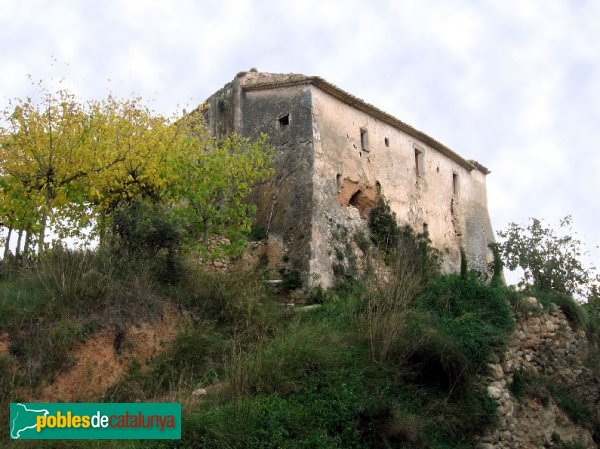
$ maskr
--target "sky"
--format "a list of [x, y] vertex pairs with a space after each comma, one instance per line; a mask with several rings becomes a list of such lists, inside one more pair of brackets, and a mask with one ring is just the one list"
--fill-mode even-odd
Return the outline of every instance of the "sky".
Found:
[[129, 0], [80, 1], [0, 0], [0, 106], [4, 106], [10, 98], [27, 96], [32, 90], [28, 75], [50, 87], [64, 79], [63, 84], [83, 98], [103, 98], [110, 90], [119, 96], [139, 95], [167, 115], [184, 108], [193, 108], [240, 72], [254, 67], [261, 71], [318, 75], [434, 137], [468, 159], [476, 159], [492, 171], [487, 180], [489, 209], [494, 229], [503, 229], [511, 222], [525, 223], [529, 217], [540, 218], [555, 226], [564, 215], [572, 215], [576, 232], [591, 253], [587, 262], [600, 265], [600, 228], [597, 224], [600, 203], [600, 2], [580, 0], [343, 0], [262, 1], [236, 0], [203, 1]]

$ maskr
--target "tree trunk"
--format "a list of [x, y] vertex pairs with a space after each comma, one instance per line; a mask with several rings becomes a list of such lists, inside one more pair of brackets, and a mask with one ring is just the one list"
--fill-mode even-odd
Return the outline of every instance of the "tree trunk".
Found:
[[39, 236], [38, 250], [38, 254], [42, 254], [42, 253], [44, 249], [45, 233], [47, 222], [47, 213], [44, 211], [42, 218], [41, 228]]
[[15, 257], [18, 258], [20, 257], [21, 251], [21, 243], [22, 239], [23, 231], [22, 229], [19, 229], [18, 236], [17, 244], [15, 252]]
[[12, 231], [13, 231], [12, 227], [8, 227], [8, 233], [6, 239], [4, 251], [4, 259], [8, 258], [7, 257], [10, 253], [10, 240], [12, 235]]
[[28, 259], [29, 253], [31, 242], [31, 233], [28, 229], [28, 231], [26, 231], [26, 235], [23, 253], [23, 257], [26, 261], [27, 257]]

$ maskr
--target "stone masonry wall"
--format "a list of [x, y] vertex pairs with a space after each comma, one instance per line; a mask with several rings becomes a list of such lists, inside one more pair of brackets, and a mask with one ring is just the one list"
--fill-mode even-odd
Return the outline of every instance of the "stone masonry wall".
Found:
[[541, 388], [534, 394], [527, 394], [521, 399], [514, 398], [509, 389], [517, 372], [524, 372], [548, 380], [600, 416], [600, 380], [583, 364], [588, 354], [588, 341], [583, 330], [574, 330], [563, 312], [558, 309], [551, 312], [543, 311], [536, 298], [524, 298], [525, 311], [518, 313], [516, 327], [505, 353], [490, 364], [490, 376], [486, 379], [488, 395], [498, 401], [499, 424], [496, 428], [481, 437], [477, 449], [526, 449], [552, 447], [558, 436], [562, 442], [578, 443], [587, 448], [596, 448], [591, 432], [582, 426], [575, 424], [557, 404], [551, 393]]

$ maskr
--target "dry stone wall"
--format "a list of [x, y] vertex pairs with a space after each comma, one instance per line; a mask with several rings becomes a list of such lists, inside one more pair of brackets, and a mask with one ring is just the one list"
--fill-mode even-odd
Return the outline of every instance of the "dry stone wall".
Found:
[[[599, 379], [584, 364], [590, 347], [584, 331], [574, 329], [563, 312], [557, 308], [550, 312], [544, 311], [536, 298], [525, 298], [523, 310], [517, 311], [516, 327], [505, 353], [490, 364], [490, 373], [486, 380], [488, 395], [498, 401], [499, 422], [497, 427], [481, 437], [477, 449], [523, 449], [561, 447], [558, 442], [578, 444], [586, 448], [597, 448], [588, 427], [574, 423], [559, 406], [556, 398], [548, 389], [547, 384], [555, 385], [571, 397], [591, 410], [599, 417], [600, 385]], [[511, 386], [516, 377], [524, 375], [531, 379], [537, 379], [539, 384], [534, 394], [530, 391], [518, 399], [511, 392]]]

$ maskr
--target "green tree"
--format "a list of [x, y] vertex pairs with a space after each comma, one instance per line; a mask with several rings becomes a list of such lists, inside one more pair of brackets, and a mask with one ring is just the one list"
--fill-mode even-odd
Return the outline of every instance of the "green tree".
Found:
[[594, 267], [586, 267], [581, 259], [586, 254], [582, 248], [582, 242], [576, 238], [572, 228], [572, 219], [570, 215], [560, 220], [558, 232], [547, 226], [541, 220], [534, 218], [530, 218], [530, 222], [526, 225], [510, 223], [506, 229], [498, 232], [500, 239], [498, 246], [506, 266], [511, 270], [519, 268], [523, 271], [523, 276], [519, 283], [522, 288], [531, 288], [543, 291], [555, 291], [568, 294], [584, 294], [592, 280]]
[[[273, 150], [267, 144], [268, 137], [263, 135], [255, 141], [234, 134], [217, 142], [201, 133], [199, 139], [196, 125], [186, 134], [189, 136], [183, 146], [184, 150], [172, 155], [172, 176], [171, 196], [180, 203], [175, 206], [175, 212], [194, 237], [201, 236], [202, 244], [201, 251], [216, 257], [224, 255], [237, 255], [242, 250], [246, 235], [250, 232], [255, 206], [246, 200], [256, 184], [266, 180], [272, 173], [272, 160]], [[226, 237], [227, 241], [223, 244], [210, 246], [210, 236], [216, 234]]]

